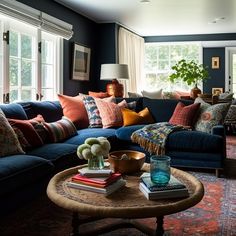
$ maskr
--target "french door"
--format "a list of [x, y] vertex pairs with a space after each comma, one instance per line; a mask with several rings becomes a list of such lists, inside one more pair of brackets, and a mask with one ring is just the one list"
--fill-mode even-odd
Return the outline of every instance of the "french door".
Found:
[[234, 97], [236, 97], [236, 47], [228, 47], [226, 53], [227, 60], [226, 67], [227, 65], [226, 72], [226, 90], [230, 92], [234, 93]]

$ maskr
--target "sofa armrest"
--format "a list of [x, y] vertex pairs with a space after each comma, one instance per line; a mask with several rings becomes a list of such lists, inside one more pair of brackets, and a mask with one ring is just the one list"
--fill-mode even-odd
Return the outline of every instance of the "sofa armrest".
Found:
[[225, 129], [223, 125], [217, 125], [213, 127], [211, 131], [212, 134], [215, 135], [219, 135], [223, 137], [226, 136]]

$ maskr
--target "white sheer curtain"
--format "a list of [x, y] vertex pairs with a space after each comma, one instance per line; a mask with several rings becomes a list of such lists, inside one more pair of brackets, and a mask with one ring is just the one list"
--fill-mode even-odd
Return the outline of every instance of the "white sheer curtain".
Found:
[[129, 80], [126, 80], [121, 82], [124, 86], [124, 92], [125, 96], [127, 96], [127, 92], [140, 92], [142, 89], [142, 84], [144, 61], [144, 39], [141, 37], [121, 27], [120, 26], [119, 33], [118, 41], [119, 49], [119, 63], [122, 64], [126, 64], [128, 65], [129, 73]]

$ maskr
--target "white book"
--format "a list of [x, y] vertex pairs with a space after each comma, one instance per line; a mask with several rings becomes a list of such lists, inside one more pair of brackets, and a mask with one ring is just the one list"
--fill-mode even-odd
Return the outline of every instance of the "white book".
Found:
[[177, 198], [184, 197], [188, 197], [189, 195], [188, 190], [187, 188], [179, 189], [175, 189], [160, 191], [155, 191], [151, 192], [146, 186], [144, 183], [140, 182], [139, 187], [140, 190], [148, 200], [166, 199]]
[[82, 175], [88, 177], [105, 177], [111, 175], [113, 173], [111, 169], [106, 169], [92, 170], [87, 167], [85, 167], [78, 170], [78, 172]]
[[93, 192], [105, 194], [105, 196], [107, 196], [116, 191], [120, 188], [124, 186], [125, 186], [126, 182], [123, 178], [119, 179], [115, 182], [111, 184], [104, 188], [100, 188], [83, 184], [81, 184], [73, 182], [68, 181], [66, 184], [70, 187], [79, 189]]

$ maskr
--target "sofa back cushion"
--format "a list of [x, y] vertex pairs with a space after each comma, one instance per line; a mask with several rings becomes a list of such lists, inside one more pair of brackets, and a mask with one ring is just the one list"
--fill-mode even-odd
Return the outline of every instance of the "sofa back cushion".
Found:
[[155, 99], [143, 98], [143, 107], [147, 107], [155, 121], [156, 122], [168, 122], [170, 119], [175, 109], [175, 108], [179, 101], [183, 102], [185, 105], [189, 105], [193, 103], [193, 101], [189, 100], [182, 100], [164, 99]]
[[21, 105], [16, 103], [13, 103], [9, 104], [2, 104], [1, 103], [0, 108], [4, 113], [7, 118], [18, 119], [19, 119], [23, 120], [28, 119], [27, 115], [25, 111]]
[[[39, 114], [42, 115], [46, 122], [52, 122], [61, 119], [63, 115], [63, 111], [59, 101], [43, 101], [39, 102], [38, 101], [34, 102], [20, 103], [22, 107], [23, 107], [29, 119], [31, 119], [35, 117]], [[17, 117], [12, 117], [15, 118]]]

